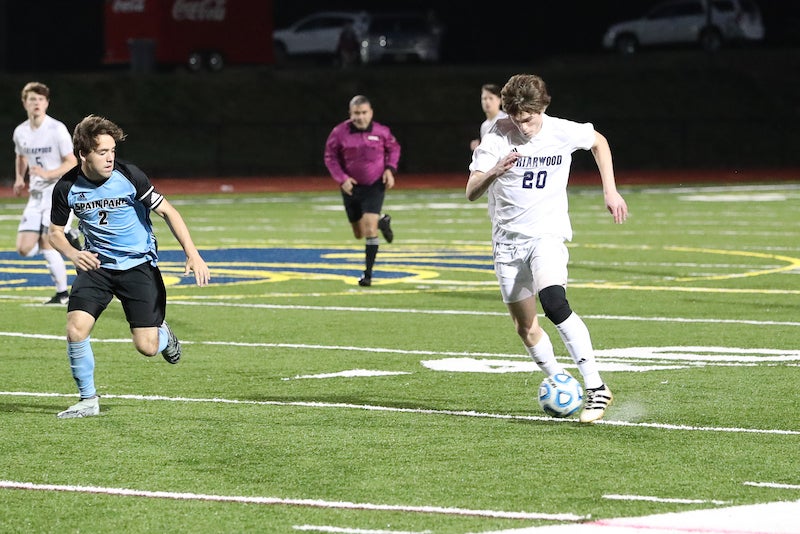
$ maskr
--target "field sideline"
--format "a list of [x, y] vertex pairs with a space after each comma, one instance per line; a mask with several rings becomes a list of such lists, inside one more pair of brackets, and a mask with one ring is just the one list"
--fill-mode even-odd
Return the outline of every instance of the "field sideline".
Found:
[[[317, 191], [337, 190], [331, 177], [324, 176], [219, 177], [205, 177], [177, 178], [150, 176], [154, 183], [163, 194], [258, 193]], [[617, 171], [616, 176], [618, 186], [635, 185], [681, 184], [689, 186], [706, 184], [795, 181], [800, 180], [800, 169], [750, 169], [746, 170], [717, 170]], [[397, 173], [396, 190], [460, 188], [466, 186], [467, 170], [463, 174], [453, 173], [408, 174]], [[599, 174], [592, 171], [573, 171], [570, 178], [570, 185], [599, 185]], [[0, 183], [0, 198], [14, 197], [12, 185]]]

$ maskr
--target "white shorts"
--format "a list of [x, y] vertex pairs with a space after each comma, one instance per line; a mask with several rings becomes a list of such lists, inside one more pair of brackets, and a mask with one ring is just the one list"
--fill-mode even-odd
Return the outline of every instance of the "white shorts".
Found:
[[29, 193], [29, 197], [20, 222], [18, 226], [18, 232], [34, 232], [41, 235], [49, 232], [52, 198], [52, 189], [44, 192], [33, 191]]
[[493, 249], [495, 271], [504, 303], [517, 302], [536, 295], [542, 289], [556, 285], [566, 287], [568, 275], [567, 268], [569, 253], [562, 237], [544, 237], [517, 244], [507, 244], [495, 243]]

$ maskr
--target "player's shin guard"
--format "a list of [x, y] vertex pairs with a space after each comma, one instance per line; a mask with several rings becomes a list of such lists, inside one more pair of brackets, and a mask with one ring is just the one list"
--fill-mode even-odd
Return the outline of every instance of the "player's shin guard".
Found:
[[73, 377], [79, 390], [81, 399], [90, 398], [96, 396], [96, 391], [94, 381], [94, 374], [95, 362], [89, 336], [85, 340], [77, 342], [67, 342], [67, 350]]

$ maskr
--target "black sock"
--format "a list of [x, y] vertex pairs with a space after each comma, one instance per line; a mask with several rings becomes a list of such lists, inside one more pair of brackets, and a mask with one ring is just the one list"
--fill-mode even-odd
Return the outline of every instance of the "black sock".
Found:
[[375, 263], [378, 250], [379, 246], [376, 244], [367, 244], [365, 248], [365, 267], [366, 267], [364, 272], [365, 276], [371, 277], [373, 268]]

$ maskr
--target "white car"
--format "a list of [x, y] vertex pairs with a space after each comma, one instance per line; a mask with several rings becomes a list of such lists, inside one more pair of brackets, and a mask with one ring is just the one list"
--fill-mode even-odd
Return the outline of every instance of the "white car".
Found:
[[641, 47], [668, 45], [698, 45], [708, 51], [715, 51], [728, 42], [739, 41], [759, 41], [763, 39], [765, 31], [760, 8], [753, 0], [670, 0], [656, 5], [644, 17], [615, 24], [608, 28], [603, 38], [603, 47], [624, 54], [634, 53]]
[[326, 11], [313, 13], [299, 20], [287, 28], [273, 30], [273, 42], [275, 59], [278, 64], [292, 58], [315, 56], [332, 58], [336, 56], [339, 39], [343, 29], [350, 23], [358, 36], [361, 36], [366, 29], [370, 17], [365, 11]]

